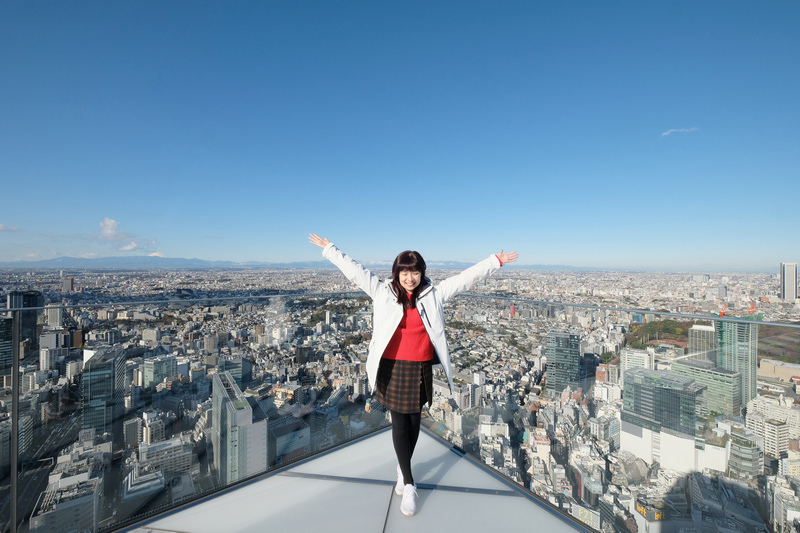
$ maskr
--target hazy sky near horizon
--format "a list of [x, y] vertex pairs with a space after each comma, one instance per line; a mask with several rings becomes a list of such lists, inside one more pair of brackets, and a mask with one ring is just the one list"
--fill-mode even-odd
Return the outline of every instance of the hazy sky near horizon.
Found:
[[0, 4], [0, 180], [0, 261], [149, 254], [215, 260], [284, 262], [319, 259], [319, 249], [307, 243], [309, 231], [326, 236], [359, 261], [389, 261], [402, 249], [417, 249], [429, 260], [475, 261], [502, 249], [520, 251], [520, 264], [560, 264], [603, 268], [707, 270], [777, 270], [779, 262], [799, 262], [800, 192], [800, 2], [510, 2], [331, 2], [315, 1], [223, 2], [175, 1], [31, 2], [12, 0]]

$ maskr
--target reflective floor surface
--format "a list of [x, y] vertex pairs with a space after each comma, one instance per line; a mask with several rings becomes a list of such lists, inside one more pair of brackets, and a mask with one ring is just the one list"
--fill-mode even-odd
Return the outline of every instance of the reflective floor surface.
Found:
[[361, 440], [221, 494], [126, 530], [132, 533], [212, 533], [225, 532], [260, 533], [278, 527], [301, 531], [363, 531], [367, 532], [444, 531], [474, 531], [488, 527], [512, 530], [535, 527], [537, 531], [555, 532], [580, 530], [542, 505], [522, 495], [510, 484], [423, 431], [418, 442], [412, 465], [418, 488], [417, 514], [410, 518], [400, 512], [400, 496], [395, 495], [396, 465], [390, 430], [385, 430]]

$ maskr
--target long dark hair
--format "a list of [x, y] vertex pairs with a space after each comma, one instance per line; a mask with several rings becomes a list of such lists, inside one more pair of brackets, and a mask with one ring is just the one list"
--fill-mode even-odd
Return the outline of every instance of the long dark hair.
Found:
[[[406, 309], [415, 308], [417, 298], [425, 284], [426, 263], [422, 257], [418, 252], [407, 250], [399, 254], [394, 261], [392, 268], [392, 285], [397, 296], [397, 302], [402, 305]], [[421, 280], [419, 284], [407, 298], [406, 291], [401, 285], [399, 279], [400, 272], [405, 270], [418, 271], [421, 275]]]

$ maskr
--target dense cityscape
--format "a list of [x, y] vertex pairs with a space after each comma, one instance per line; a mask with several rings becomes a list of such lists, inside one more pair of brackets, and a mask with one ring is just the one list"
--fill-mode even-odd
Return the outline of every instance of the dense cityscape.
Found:
[[[434, 375], [434, 401], [423, 417], [427, 429], [591, 528], [606, 531], [788, 531], [800, 517], [800, 404], [794, 385], [800, 374], [800, 329], [770, 323], [800, 324], [796, 263], [782, 263], [777, 274], [550, 271], [508, 268], [451, 302], [446, 309], [456, 388], [452, 393], [442, 375]], [[10, 520], [12, 367], [13, 339], [19, 339], [18, 492], [23, 530], [34, 532], [107, 531], [309, 456], [388, 425], [387, 410], [371, 398], [364, 366], [371, 332], [371, 303], [335, 269], [81, 270], [6, 270], [0, 271], [0, 296], [9, 309], [18, 309], [19, 331], [15, 338], [13, 314], [0, 309], [0, 370], [3, 378], [0, 465], [3, 525]], [[434, 282], [455, 272], [440, 270], [428, 273]]]

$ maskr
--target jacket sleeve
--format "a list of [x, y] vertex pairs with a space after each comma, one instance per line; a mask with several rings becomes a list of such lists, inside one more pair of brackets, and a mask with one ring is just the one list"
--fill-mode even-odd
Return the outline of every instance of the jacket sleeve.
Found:
[[444, 302], [460, 293], [468, 290], [478, 282], [486, 278], [501, 268], [500, 261], [496, 255], [492, 255], [484, 260], [458, 274], [443, 281], [436, 286], [438, 292]]
[[374, 299], [381, 284], [380, 279], [375, 275], [341, 251], [330, 242], [322, 251], [322, 255], [340, 269], [344, 275], [372, 298]]

